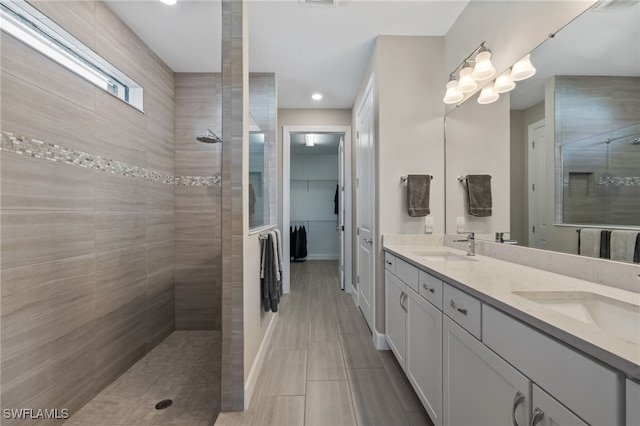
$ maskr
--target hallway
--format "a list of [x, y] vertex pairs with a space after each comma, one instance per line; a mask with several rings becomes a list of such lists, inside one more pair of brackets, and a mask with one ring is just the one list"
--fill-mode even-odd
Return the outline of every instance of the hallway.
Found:
[[340, 290], [337, 271], [337, 261], [309, 261], [291, 264], [291, 292], [283, 298], [271, 343], [248, 411], [241, 413], [221, 413], [216, 421], [217, 426], [256, 425], [430, 425], [430, 421], [421, 404], [396, 361], [391, 351], [377, 351], [373, 345], [371, 333], [351, 296]]

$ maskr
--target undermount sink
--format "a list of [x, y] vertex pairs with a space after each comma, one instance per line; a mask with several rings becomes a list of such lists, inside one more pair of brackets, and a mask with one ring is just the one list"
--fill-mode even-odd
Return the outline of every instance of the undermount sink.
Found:
[[636, 304], [617, 300], [589, 292], [532, 292], [512, 292], [514, 294], [578, 320], [595, 326], [622, 339], [640, 345], [640, 304]]
[[421, 257], [428, 261], [448, 261], [446, 262], [455, 261], [475, 261], [474, 257], [464, 255], [460, 255], [444, 251], [439, 252], [437, 251], [427, 251], [423, 252], [417, 251], [419, 252], [413, 252], [414, 255]]

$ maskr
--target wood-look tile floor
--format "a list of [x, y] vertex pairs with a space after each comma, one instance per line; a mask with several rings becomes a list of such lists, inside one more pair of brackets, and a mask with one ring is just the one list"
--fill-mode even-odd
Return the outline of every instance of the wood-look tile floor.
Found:
[[377, 351], [373, 344], [371, 332], [351, 296], [339, 289], [337, 261], [309, 261], [291, 265], [291, 292], [283, 298], [273, 336], [248, 411], [220, 414], [215, 424], [221, 426], [317, 425], [322, 426], [357, 425], [428, 425], [432, 424], [414, 391], [390, 351]]
[[[144, 425], [179, 425], [208, 426], [212, 425], [219, 410], [220, 394], [220, 366], [219, 362], [220, 356], [220, 331], [176, 331], [136, 363], [113, 383], [107, 387], [76, 413], [73, 413], [65, 425], [81, 426]], [[173, 399], [173, 404], [165, 410], [155, 410], [156, 403], [165, 399]]]

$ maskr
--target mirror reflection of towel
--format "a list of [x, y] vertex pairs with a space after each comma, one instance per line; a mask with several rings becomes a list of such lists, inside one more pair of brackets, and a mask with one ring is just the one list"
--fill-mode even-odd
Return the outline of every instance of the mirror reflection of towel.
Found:
[[466, 178], [466, 185], [468, 200], [468, 211], [469, 215], [479, 217], [488, 217], [492, 215], [491, 175], [468, 175]]
[[430, 214], [430, 189], [431, 175], [408, 175], [407, 180], [407, 190], [408, 212], [409, 216], [414, 217], [423, 217]]

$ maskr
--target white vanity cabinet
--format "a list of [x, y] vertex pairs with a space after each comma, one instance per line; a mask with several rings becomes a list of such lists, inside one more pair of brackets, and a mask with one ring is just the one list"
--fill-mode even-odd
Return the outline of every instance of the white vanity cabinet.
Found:
[[532, 415], [531, 426], [589, 426], [568, 409], [561, 404], [556, 400], [534, 384], [533, 387], [533, 392], [532, 404], [533, 408]]
[[531, 401], [531, 384], [529, 380], [452, 320], [445, 315], [443, 322], [443, 423], [448, 426], [471, 425], [478, 426], [529, 425]]
[[406, 320], [405, 301], [406, 295], [405, 288], [405, 284], [389, 271], [385, 271], [385, 336], [386, 340], [402, 368], [405, 369], [406, 337]]
[[626, 426], [636, 426], [640, 425], [640, 384], [639, 384], [628, 379], [626, 381]]
[[408, 378], [413, 387], [435, 425], [442, 425], [442, 321], [443, 315], [441, 311], [413, 290], [408, 289], [407, 307], [406, 346], [406, 366], [405, 370]]

